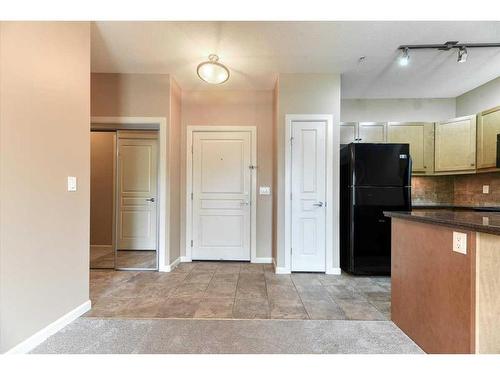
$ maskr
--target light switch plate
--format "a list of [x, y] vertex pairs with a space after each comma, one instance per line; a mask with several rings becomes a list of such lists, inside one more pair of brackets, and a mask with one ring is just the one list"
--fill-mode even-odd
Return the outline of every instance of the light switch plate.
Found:
[[483, 185], [483, 194], [489, 194], [489, 185]]
[[260, 186], [259, 189], [259, 194], [262, 195], [270, 195], [271, 193], [271, 188], [267, 186]]
[[73, 176], [68, 176], [67, 179], [67, 191], [72, 192], [78, 191], [77, 190], [77, 178]]
[[464, 254], [467, 254], [467, 234], [465, 233], [457, 232], [453, 232], [453, 251]]

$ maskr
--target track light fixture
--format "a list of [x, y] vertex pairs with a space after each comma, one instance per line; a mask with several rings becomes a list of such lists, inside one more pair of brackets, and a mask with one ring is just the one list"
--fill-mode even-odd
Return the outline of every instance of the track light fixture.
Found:
[[452, 49], [458, 49], [458, 55], [457, 62], [462, 63], [466, 62], [468, 55], [467, 49], [476, 48], [500, 48], [500, 43], [460, 43], [457, 41], [449, 41], [442, 44], [434, 44], [412, 45], [401, 45], [397, 49], [403, 51], [398, 60], [400, 65], [404, 66], [408, 65], [409, 61], [409, 50], [426, 49], [435, 49], [444, 51], [448, 51]]

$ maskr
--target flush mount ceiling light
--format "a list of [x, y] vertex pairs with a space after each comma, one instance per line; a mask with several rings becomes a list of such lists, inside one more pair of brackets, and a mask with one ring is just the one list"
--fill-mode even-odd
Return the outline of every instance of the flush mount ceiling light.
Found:
[[199, 78], [208, 83], [213, 84], [221, 84], [225, 82], [229, 79], [230, 73], [227, 67], [222, 64], [218, 62], [219, 58], [216, 54], [212, 54], [208, 56], [208, 61], [203, 62], [197, 66], [197, 73]]
[[460, 43], [457, 41], [449, 41], [442, 44], [434, 44], [412, 45], [402, 45], [397, 48], [402, 51], [402, 55], [398, 59], [400, 65], [404, 66], [408, 65], [409, 61], [409, 50], [428, 49], [435, 49], [443, 51], [448, 51], [452, 49], [458, 49], [458, 57], [457, 62], [462, 63], [466, 62], [468, 54], [467, 49], [474, 48], [500, 48], [500, 43]]

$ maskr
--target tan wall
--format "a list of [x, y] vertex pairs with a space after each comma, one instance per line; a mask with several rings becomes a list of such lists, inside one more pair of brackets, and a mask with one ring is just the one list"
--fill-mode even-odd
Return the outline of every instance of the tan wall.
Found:
[[[125, 74], [103, 73], [93, 73], [91, 76], [91, 112], [92, 116], [122, 116], [145, 117], [161, 117], [167, 119], [167, 127], [169, 126], [170, 118], [170, 76], [166, 74]], [[172, 166], [166, 161], [169, 169], [167, 176]], [[170, 260], [166, 258], [166, 263]]]
[[[277, 203], [277, 266], [284, 267], [284, 221], [284, 207], [285, 191], [284, 186], [285, 164], [285, 130], [286, 126], [285, 119], [286, 114], [332, 114], [335, 133], [334, 139], [336, 140], [334, 154], [334, 179], [332, 183], [335, 196], [338, 202], [339, 188], [338, 174], [339, 170], [339, 146], [340, 98], [340, 75], [336, 74], [280, 74], [278, 85], [279, 92], [278, 101], [279, 114], [276, 134], [277, 140], [276, 144], [277, 162], [277, 192], [278, 196]], [[338, 243], [338, 203], [334, 203], [334, 242]], [[339, 254], [334, 254], [334, 264], [329, 266], [339, 268]]]
[[113, 245], [113, 230], [114, 208], [114, 176], [115, 132], [91, 132], [91, 181], [90, 204], [90, 245]]
[[[90, 30], [88, 22], [73, 23], [53, 22], [1, 22], [0, 28], [0, 151], [0, 299], [0, 352], [6, 351], [88, 300], [89, 276], [90, 130]], [[76, 176], [78, 180], [78, 192], [67, 192], [67, 176]]]
[[181, 113], [182, 93], [180, 87], [173, 78], [170, 87], [170, 109], [171, 107], [169, 124], [170, 126], [169, 158], [170, 168], [170, 264], [180, 257], [180, 169], [180, 157], [181, 121]]
[[[257, 186], [272, 186], [272, 161], [273, 155], [272, 151], [273, 145], [272, 141], [273, 135], [272, 131], [273, 113], [273, 91], [235, 91], [224, 90], [220, 91], [184, 91], [182, 95], [182, 119], [181, 162], [182, 169], [181, 178], [182, 185], [181, 196], [181, 254], [185, 255], [185, 206], [186, 188], [185, 184], [186, 148], [186, 126], [199, 125], [257, 126]], [[271, 257], [272, 237], [272, 196], [263, 196], [257, 195], [257, 257]]]

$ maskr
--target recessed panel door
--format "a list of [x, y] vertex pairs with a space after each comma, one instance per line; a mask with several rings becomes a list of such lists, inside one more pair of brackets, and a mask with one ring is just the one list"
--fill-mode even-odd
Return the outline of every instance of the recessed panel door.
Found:
[[118, 192], [117, 249], [122, 250], [156, 250], [157, 210], [157, 139], [135, 139], [119, 138], [118, 145], [117, 188]]
[[322, 122], [301, 122], [292, 122], [292, 163], [291, 180], [292, 204], [291, 232], [292, 248], [291, 267], [292, 271], [312, 271], [325, 272], [325, 252], [326, 240], [325, 236], [326, 214], [326, 124]]
[[201, 260], [250, 260], [251, 208], [251, 133], [246, 131], [238, 132], [230, 131], [226, 132], [222, 131], [206, 132], [193, 132], [193, 153], [192, 198], [193, 202], [192, 245], [192, 259]]

